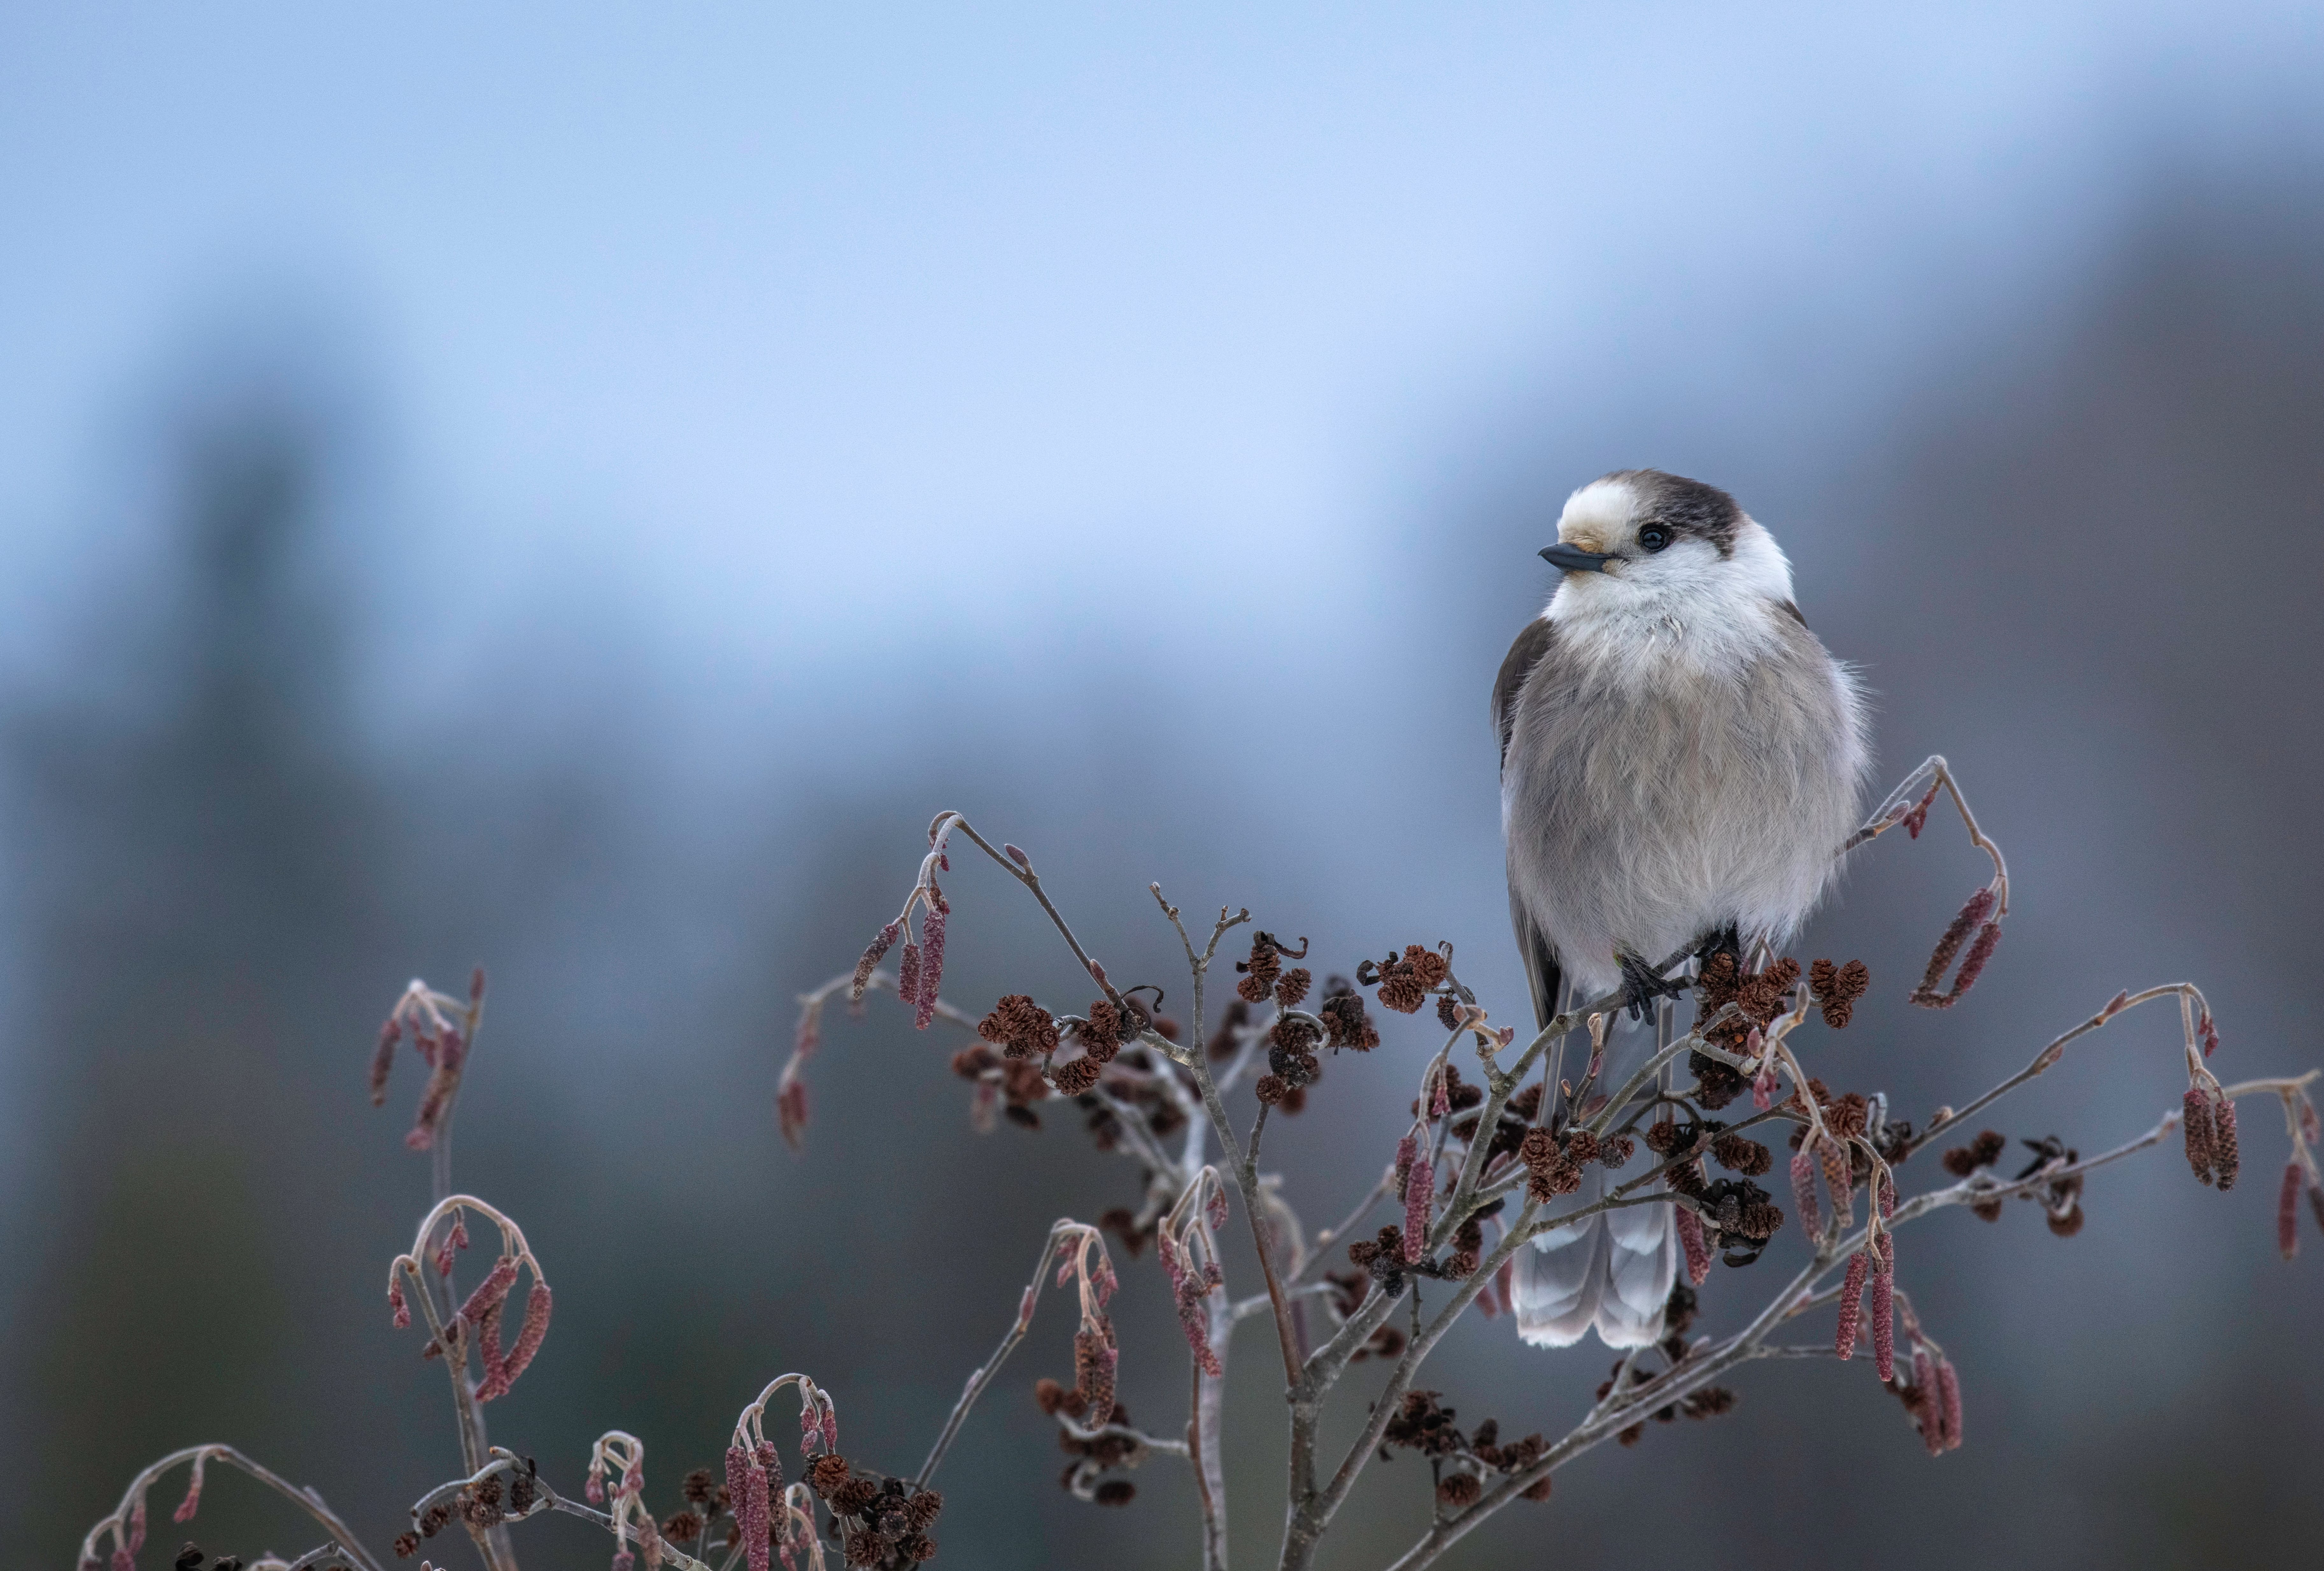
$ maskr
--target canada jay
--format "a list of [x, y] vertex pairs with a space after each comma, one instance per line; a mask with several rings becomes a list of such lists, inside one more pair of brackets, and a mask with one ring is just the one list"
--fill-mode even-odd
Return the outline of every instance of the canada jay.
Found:
[[[1492, 705], [1500, 740], [1503, 819], [1513, 923], [1541, 1024], [1558, 1012], [1563, 988], [1582, 1000], [1621, 987], [1627, 1003], [1654, 1010], [1657, 995], [1676, 992], [1654, 969], [1677, 951], [1783, 944], [1831, 881], [1839, 847], [1853, 827], [1868, 756], [1858, 687], [1808, 629], [1794, 602], [1788, 562], [1770, 535], [1720, 489], [1653, 470], [1609, 473], [1571, 495], [1545, 556], [1562, 574], [1545, 612], [1517, 637], [1494, 684]], [[1629, 1348], [1660, 1339], [1677, 1258], [1670, 1208], [1656, 1205], [1613, 1210], [1545, 1235], [1516, 1258], [1512, 1302], [1520, 1336], [1537, 1346], [1570, 1346], [1594, 1326], [1606, 1345]], [[1647, 1032], [1611, 1046], [1600, 1085], [1618, 1086], [1643, 1059]]]

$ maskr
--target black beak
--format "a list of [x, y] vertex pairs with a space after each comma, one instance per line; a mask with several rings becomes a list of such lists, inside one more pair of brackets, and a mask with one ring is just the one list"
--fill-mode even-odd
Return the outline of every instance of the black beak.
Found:
[[1616, 554], [1590, 552], [1572, 546], [1558, 544], [1542, 549], [1538, 554], [1553, 565], [1565, 572], [1603, 571], [1606, 564], [1616, 558]]

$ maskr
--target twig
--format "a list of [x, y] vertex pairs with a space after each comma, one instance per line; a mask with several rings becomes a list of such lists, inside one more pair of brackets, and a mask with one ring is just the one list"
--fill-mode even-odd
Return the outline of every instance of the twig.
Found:
[[295, 1485], [230, 1445], [210, 1443], [176, 1450], [148, 1465], [131, 1480], [114, 1512], [89, 1529], [82, 1542], [79, 1558], [82, 1563], [99, 1558], [96, 1544], [102, 1534], [114, 1532], [117, 1546], [125, 1540], [127, 1520], [160, 1476], [177, 1465], [216, 1460], [223, 1463], [252, 1477], [294, 1504], [326, 1530], [336, 1544], [346, 1546], [346, 1555], [364, 1571], [384, 1571], [380, 1563], [361, 1548], [357, 1538], [313, 1488]]
[[913, 1483], [917, 1489], [926, 1489], [970, 1410], [1003, 1363], [1028, 1331], [1047, 1271], [1061, 1240], [1082, 1227], [1070, 1218], [1060, 1218], [1049, 1230], [1031, 1278], [1020, 1299], [1018, 1313], [991, 1355], [970, 1377]]
[[[1942, 755], [1932, 755], [1900, 784], [1866, 822], [1844, 841], [1837, 854], [1842, 856], [1902, 823], [1924, 816], [1926, 806], [1940, 787], [1947, 793], [1960, 814], [1973, 844], [1987, 853], [1995, 867], [1996, 920], [2007, 914], [2009, 906], [2009, 877], [2006, 860], [1999, 847], [1984, 833]], [[1915, 804], [1913, 795], [1925, 780], [1931, 782], [1928, 794]], [[1912, 832], [1917, 835], [1917, 821]]]
[[2093, 1015], [2057, 1037], [2041, 1050], [2025, 1067], [1961, 1107], [1933, 1119], [1904, 1150], [1906, 1156], [1928, 1145], [1937, 1135], [1962, 1123], [2014, 1089], [2046, 1071], [2060, 1061], [2068, 1043], [2102, 1026], [2118, 1015], [2144, 1003], [2164, 997], [2201, 999], [2200, 992], [2190, 983], [2177, 983], [2149, 988], [2135, 994], [2121, 993]]

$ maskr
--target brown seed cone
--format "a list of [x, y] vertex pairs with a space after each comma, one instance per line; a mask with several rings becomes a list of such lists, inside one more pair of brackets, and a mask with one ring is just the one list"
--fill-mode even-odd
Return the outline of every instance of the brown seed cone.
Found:
[[1418, 1011], [1426, 999], [1426, 989], [1417, 978], [1408, 971], [1400, 970], [1397, 974], [1384, 978], [1377, 991], [1377, 997], [1383, 1006], [1399, 1013], [1411, 1014]]
[[1092, 1057], [1085, 1055], [1067, 1062], [1052, 1066], [1049, 1079], [1059, 1094], [1069, 1097], [1079, 1096], [1090, 1090], [1097, 1084], [1102, 1073], [1102, 1066]]
[[1520, 1161], [1530, 1170], [1537, 1174], [1545, 1171], [1557, 1162], [1561, 1154], [1556, 1142], [1547, 1130], [1536, 1126], [1527, 1131], [1519, 1146]]
[[1722, 1134], [1713, 1141], [1711, 1149], [1714, 1158], [1724, 1167], [1748, 1177], [1761, 1176], [1772, 1168], [1772, 1156], [1767, 1146], [1738, 1135]]

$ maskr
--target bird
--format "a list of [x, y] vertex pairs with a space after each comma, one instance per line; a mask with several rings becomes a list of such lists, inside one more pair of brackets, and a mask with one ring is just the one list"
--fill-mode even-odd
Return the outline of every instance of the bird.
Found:
[[[1676, 954], [1773, 952], [1790, 938], [1831, 886], [1870, 764], [1865, 695], [1855, 674], [1828, 653], [1796, 607], [1789, 562], [1771, 534], [1719, 488], [1655, 469], [1612, 472], [1573, 491], [1558, 519], [1556, 542], [1539, 553], [1560, 574], [1544, 611], [1517, 636], [1493, 684], [1511, 918], [1540, 1025], [1550, 1023], [1567, 991], [1583, 1000], [1618, 989], [1632, 1020], [1684, 989], [1659, 970]], [[1593, 1329], [1609, 1347], [1638, 1347], [1661, 1340], [1678, 1256], [1671, 1206], [1658, 1204], [1610, 1210], [1543, 1235], [1516, 1257], [1510, 1301], [1520, 1337], [1535, 1346], [1570, 1346]], [[1646, 1059], [1652, 1032], [1618, 1030], [1598, 1085], [1617, 1088]], [[1545, 1122], [1559, 1099], [1545, 1096]]]

